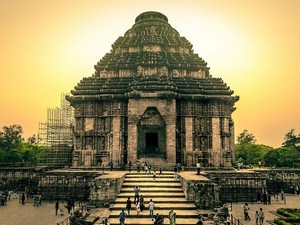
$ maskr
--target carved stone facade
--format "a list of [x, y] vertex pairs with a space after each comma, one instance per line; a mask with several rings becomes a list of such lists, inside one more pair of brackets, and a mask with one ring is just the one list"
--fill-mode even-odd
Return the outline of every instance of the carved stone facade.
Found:
[[118, 38], [112, 46], [112, 50], [103, 57], [95, 66], [95, 74], [80, 81], [67, 99], [75, 109], [75, 150], [73, 154], [73, 166], [102, 166], [111, 163], [117, 167], [122, 166], [130, 160], [134, 162], [152, 160], [164, 165], [173, 165], [178, 162], [188, 166], [193, 166], [199, 161], [203, 166], [222, 167], [231, 167], [234, 159], [234, 125], [231, 115], [235, 109], [234, 104], [238, 99], [221, 78], [213, 78], [210, 74], [206, 62], [193, 51], [191, 43], [183, 37], [169, 24], [166, 16], [157, 12], [146, 12], [141, 14], [136, 18], [135, 23], [123, 36]]

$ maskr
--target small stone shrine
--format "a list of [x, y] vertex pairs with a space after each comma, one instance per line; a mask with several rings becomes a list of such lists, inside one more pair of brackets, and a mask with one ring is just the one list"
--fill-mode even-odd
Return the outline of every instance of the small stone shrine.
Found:
[[95, 66], [95, 72], [92, 76], [83, 78], [71, 92], [67, 99], [75, 109], [75, 150], [72, 157], [72, 163], [73, 167], [107, 166], [111, 163], [116, 167], [122, 167], [130, 161], [134, 163], [138, 161], [151, 161], [157, 164], [168, 166], [180, 163], [185, 166], [194, 166], [197, 162], [206, 167], [231, 167], [234, 159], [234, 123], [231, 116], [235, 109], [234, 104], [240, 99], [233, 95], [233, 91], [219, 78], [212, 77], [205, 61], [195, 53], [190, 42], [168, 23], [168, 18], [161, 13], [149, 11], [143, 13], [136, 17], [134, 26], [113, 43], [111, 51], [104, 56]]

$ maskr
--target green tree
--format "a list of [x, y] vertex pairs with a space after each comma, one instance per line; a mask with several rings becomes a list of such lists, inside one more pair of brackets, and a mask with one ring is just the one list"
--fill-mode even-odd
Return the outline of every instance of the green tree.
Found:
[[260, 144], [256, 144], [256, 139], [254, 135], [248, 132], [248, 130], [244, 130], [241, 134], [239, 134], [237, 138], [236, 153], [236, 160], [240, 162], [242, 162], [246, 164], [256, 164], [260, 161], [263, 160], [265, 154], [272, 150], [272, 147]]
[[4, 131], [0, 132], [0, 148], [7, 151], [14, 149], [18, 149], [20, 146], [23, 140], [22, 136], [23, 130], [23, 128], [19, 125], [13, 125], [9, 126], [5, 126], [1, 129]]
[[256, 143], [256, 139], [254, 135], [248, 132], [248, 130], [244, 129], [244, 131], [237, 136], [237, 145], [250, 144], [254, 144]]
[[295, 146], [299, 146], [300, 144], [300, 137], [299, 133], [298, 135], [295, 134], [295, 130], [293, 129], [291, 129], [286, 135], [285, 133], [284, 142], [283, 141], [282, 146], [286, 147]]

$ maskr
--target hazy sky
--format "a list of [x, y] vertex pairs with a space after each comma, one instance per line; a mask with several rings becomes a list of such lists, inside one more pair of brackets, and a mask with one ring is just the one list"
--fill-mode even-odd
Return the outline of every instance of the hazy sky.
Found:
[[135, 18], [141, 13], [147, 11], [158, 11], [167, 16], [170, 24], [193, 44], [193, 50], [207, 62], [213, 76], [222, 78], [241, 99], [236, 105], [237, 109], [233, 114], [236, 135], [247, 129], [254, 134], [259, 143], [277, 147], [283, 142], [284, 134], [293, 128], [300, 133], [300, 9], [300, 0], [238, 0], [208, 1], [153, 0], [149, 1], [133, 0], [122, 1], [76, 0], [0, 0], [0, 113], [0, 127], [19, 123], [24, 129], [25, 138], [38, 133], [38, 123], [46, 121], [46, 109], [59, 106], [61, 93], [70, 91], [84, 77], [90, 76], [94, 71], [93, 66], [108, 52], [116, 39], [133, 26]]

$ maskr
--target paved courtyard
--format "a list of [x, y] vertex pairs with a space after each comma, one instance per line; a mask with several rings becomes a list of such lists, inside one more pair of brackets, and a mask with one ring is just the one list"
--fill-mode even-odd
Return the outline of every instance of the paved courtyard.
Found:
[[243, 203], [239, 203], [237, 204], [233, 203], [232, 208], [232, 212], [235, 218], [240, 219], [240, 220], [243, 224], [248, 225], [255, 225], [255, 212], [261, 208], [262, 208], [265, 213], [265, 221], [268, 220], [272, 220], [276, 218], [276, 215], [275, 215], [269, 212], [271, 211], [275, 211], [279, 208], [300, 208], [300, 198], [299, 196], [291, 195], [287, 195], [286, 198], [286, 204], [284, 204], [282, 200], [275, 201], [273, 197], [271, 205], [258, 204], [254, 203], [253, 204], [249, 203], [248, 203], [250, 208], [249, 212], [250, 218], [251, 216], [251, 221], [246, 221], [244, 220], [243, 209]]
[[54, 203], [42, 203], [42, 205], [38, 207], [33, 207], [33, 203], [29, 202], [24, 205], [20, 204], [18, 199], [13, 199], [10, 201], [8, 201], [6, 206], [0, 206], [0, 224], [3, 225], [55, 225], [62, 220], [67, 217], [67, 215], [63, 216], [55, 216]]

